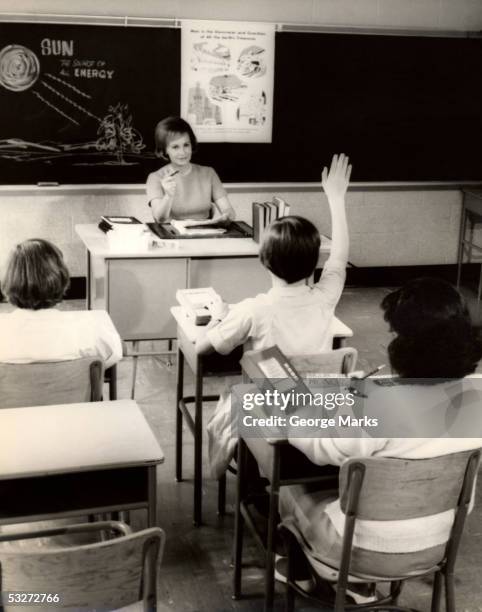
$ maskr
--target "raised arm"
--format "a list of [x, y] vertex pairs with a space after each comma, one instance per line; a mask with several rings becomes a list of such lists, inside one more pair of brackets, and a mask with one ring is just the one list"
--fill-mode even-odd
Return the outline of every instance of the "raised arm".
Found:
[[332, 244], [329, 258], [344, 263], [348, 262], [349, 248], [349, 237], [345, 207], [345, 196], [349, 183], [350, 176], [352, 168], [346, 155], [342, 154], [333, 156], [329, 171], [325, 166], [322, 172], [322, 186], [328, 200], [331, 215], [332, 233]]
[[170, 219], [173, 200], [176, 189], [176, 179], [174, 173], [160, 180], [156, 173], [151, 173], [148, 177], [146, 187], [149, 205], [151, 206], [153, 217], [156, 222], [162, 222]]

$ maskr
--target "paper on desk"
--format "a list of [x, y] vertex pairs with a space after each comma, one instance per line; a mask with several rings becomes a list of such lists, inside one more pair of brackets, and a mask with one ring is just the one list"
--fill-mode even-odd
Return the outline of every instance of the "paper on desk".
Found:
[[[196, 220], [189, 219], [185, 220], [171, 220], [171, 226], [182, 235], [198, 236], [219, 235], [225, 233], [227, 229], [219, 227], [214, 227], [213, 220]], [[206, 227], [196, 227], [199, 226], [205, 225]]]

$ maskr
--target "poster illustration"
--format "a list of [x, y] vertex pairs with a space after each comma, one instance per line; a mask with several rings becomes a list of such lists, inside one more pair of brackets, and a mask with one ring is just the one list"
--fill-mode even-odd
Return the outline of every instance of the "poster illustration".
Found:
[[273, 92], [274, 70], [274, 24], [247, 22], [183, 20], [181, 39], [181, 115], [190, 122], [200, 142], [243, 142], [270, 143], [272, 135]]

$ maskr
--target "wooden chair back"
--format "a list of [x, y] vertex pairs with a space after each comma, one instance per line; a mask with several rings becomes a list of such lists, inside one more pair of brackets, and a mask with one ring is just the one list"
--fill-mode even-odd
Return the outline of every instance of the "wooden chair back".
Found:
[[356, 365], [358, 354], [356, 349], [351, 347], [346, 347], [311, 355], [300, 355], [289, 357], [291, 362], [300, 375], [307, 378], [325, 375], [347, 375], [354, 371]]
[[48, 405], [94, 401], [100, 401], [102, 397], [103, 365], [97, 357], [85, 357], [73, 360], [19, 364], [0, 363], [0, 408], [7, 408], [42, 405]]
[[[157, 609], [157, 584], [159, 565], [163, 552], [165, 537], [163, 530], [155, 527], [135, 533], [100, 542], [64, 548], [6, 550], [0, 549], [0, 592], [21, 592], [58, 594], [62, 601], [34, 607], [39, 612], [62, 608], [81, 610], [115, 610], [142, 600], [144, 604], [144, 610], [150, 612]], [[29, 611], [31, 607], [15, 605], [10, 606], [3, 600], [4, 612]]]
[[363, 476], [356, 506], [356, 518], [367, 520], [392, 520], [409, 519], [427, 516], [457, 508], [469, 460], [475, 451], [466, 451], [434, 458], [414, 460], [376, 457], [350, 459], [341, 466], [340, 473], [340, 501], [343, 512], [347, 513], [349, 509], [350, 497], [353, 493], [353, 480], [357, 471]]

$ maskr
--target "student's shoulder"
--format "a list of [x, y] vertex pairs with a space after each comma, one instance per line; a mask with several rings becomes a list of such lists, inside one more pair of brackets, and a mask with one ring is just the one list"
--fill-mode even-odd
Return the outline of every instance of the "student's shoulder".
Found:
[[265, 312], [266, 308], [270, 303], [269, 297], [267, 293], [261, 293], [255, 296], [246, 298], [231, 307], [231, 311], [238, 314], [251, 314], [255, 316], [261, 313]]

